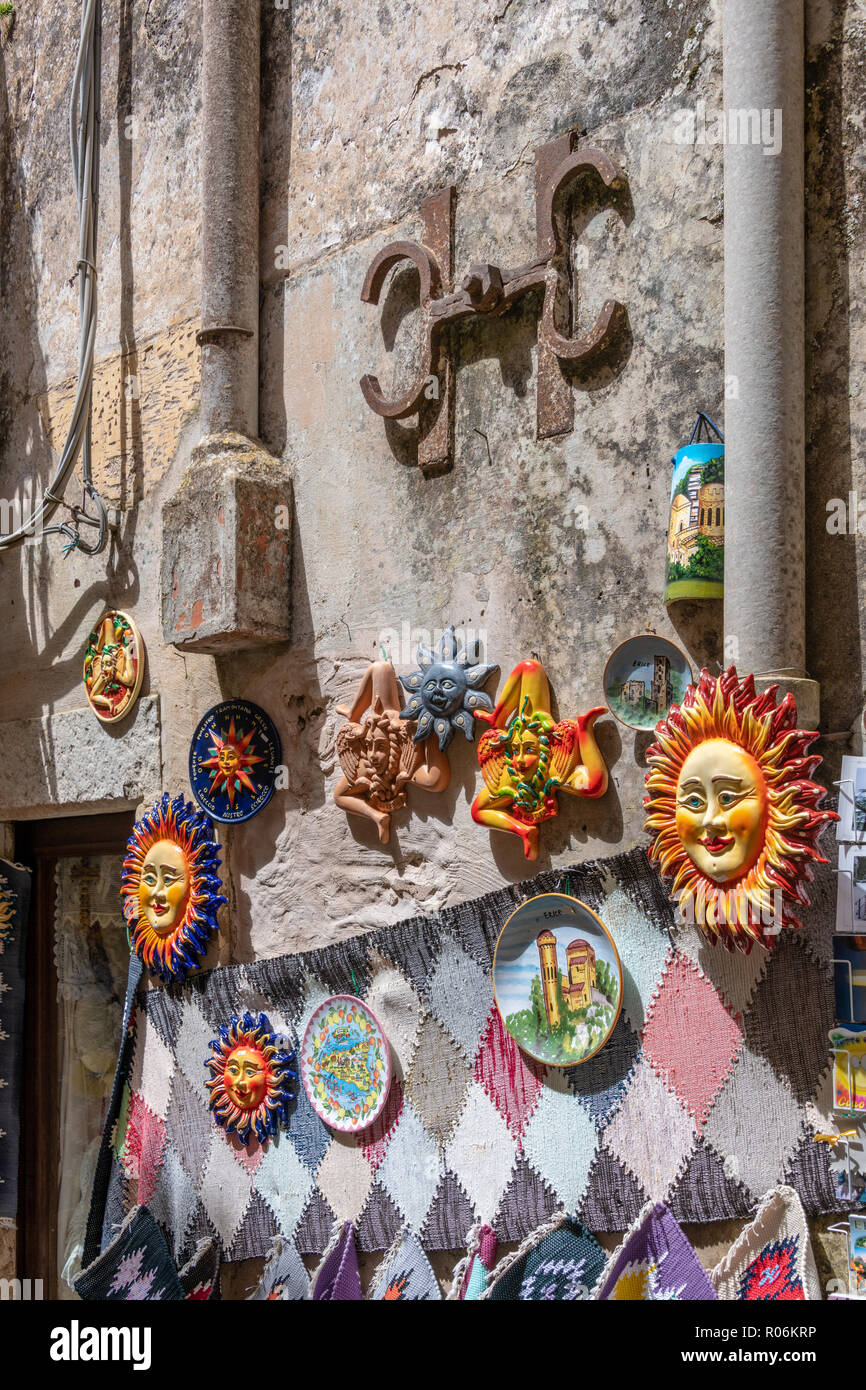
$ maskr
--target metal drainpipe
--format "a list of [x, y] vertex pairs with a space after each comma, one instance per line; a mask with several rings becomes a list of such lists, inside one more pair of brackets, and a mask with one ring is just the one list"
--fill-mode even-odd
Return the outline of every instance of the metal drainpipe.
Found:
[[[800, 726], [818, 727], [819, 686], [806, 676], [805, 605], [804, 255], [804, 0], [723, 0], [723, 75], [727, 138], [724, 163], [725, 371], [728, 387], [725, 416], [726, 532], [724, 620], [726, 662], [733, 659], [742, 673], [754, 672], [759, 689], [775, 681], [796, 696]], [[731, 141], [732, 128], [756, 133], [755, 112], [764, 125], [759, 143]]]
[[201, 438], [192, 450], [181, 482], [162, 508], [161, 609], [163, 639], [180, 651], [217, 656], [288, 641], [291, 629], [292, 528], [274, 524], [277, 514], [292, 507], [292, 471], [286, 461], [273, 457], [258, 439], [260, 9], [257, 0], [203, 0], [202, 285]]
[[203, 0], [202, 328], [198, 336], [202, 346], [201, 419], [204, 436], [233, 430], [254, 440], [258, 435], [259, 210], [260, 16], [258, 0]]

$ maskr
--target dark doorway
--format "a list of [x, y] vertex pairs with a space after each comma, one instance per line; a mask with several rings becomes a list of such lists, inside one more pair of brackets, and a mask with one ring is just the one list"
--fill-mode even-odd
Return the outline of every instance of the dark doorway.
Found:
[[[65, 1065], [55, 954], [58, 866], [64, 860], [81, 860], [76, 870], [86, 887], [90, 867], [111, 856], [120, 864], [134, 820], [132, 811], [85, 817], [59, 817], [50, 821], [20, 822], [16, 828], [16, 859], [33, 870], [33, 891], [28, 948], [24, 1027], [24, 1061], [22, 1078], [17, 1269], [19, 1278], [42, 1279], [46, 1298], [58, 1297], [58, 1204], [61, 1188], [60, 1135]], [[82, 933], [89, 931], [87, 892], [82, 888]]]

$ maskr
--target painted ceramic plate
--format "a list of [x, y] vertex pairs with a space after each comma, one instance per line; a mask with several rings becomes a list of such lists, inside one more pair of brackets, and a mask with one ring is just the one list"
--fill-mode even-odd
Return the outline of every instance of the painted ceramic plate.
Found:
[[216, 705], [206, 713], [197, 726], [190, 748], [189, 763], [189, 779], [194, 798], [211, 819], [223, 823], [243, 822], [253, 816], [265, 806], [273, 794], [276, 769], [281, 760], [281, 743], [275, 726], [265, 711], [255, 704], [241, 700], [229, 700]]
[[612, 939], [600, 918], [580, 900], [561, 893], [542, 894], [521, 904], [505, 923], [496, 945], [493, 964], [494, 999], [507, 1031], [523, 1051], [539, 1062], [568, 1067], [589, 1060], [608, 1040], [619, 1017], [622, 995], [622, 973], [619, 955]]
[[107, 724], [117, 723], [128, 714], [139, 694], [144, 672], [144, 644], [134, 620], [121, 610], [111, 610], [104, 614], [88, 637], [83, 666], [83, 676], [87, 700], [98, 719]]
[[693, 674], [685, 654], [671, 642], [648, 632], [629, 639], [616, 648], [608, 658], [603, 675], [604, 696], [611, 713], [624, 725], [638, 729], [652, 730], [667, 713], [672, 705], [681, 703], [688, 685], [693, 682]]
[[390, 1049], [382, 1027], [372, 1011], [358, 998], [348, 995], [334, 995], [323, 1001], [310, 1018], [303, 1038], [301, 1074], [305, 1090], [316, 1113], [332, 1129], [350, 1133], [365, 1129], [378, 1117], [386, 1101], [391, 1079]]

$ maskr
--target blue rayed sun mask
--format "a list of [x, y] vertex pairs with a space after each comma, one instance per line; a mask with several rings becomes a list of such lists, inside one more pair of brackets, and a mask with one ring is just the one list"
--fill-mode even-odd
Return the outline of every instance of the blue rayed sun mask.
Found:
[[435, 651], [419, 642], [418, 655], [419, 669], [399, 678], [407, 693], [407, 703], [400, 713], [402, 719], [418, 721], [413, 740], [417, 744], [435, 733], [441, 750], [445, 750], [459, 728], [470, 742], [475, 734], [475, 711], [492, 711], [492, 699], [482, 688], [491, 675], [499, 669], [498, 665], [481, 663], [475, 660], [474, 644], [469, 650], [461, 646], [452, 624], [444, 632]]

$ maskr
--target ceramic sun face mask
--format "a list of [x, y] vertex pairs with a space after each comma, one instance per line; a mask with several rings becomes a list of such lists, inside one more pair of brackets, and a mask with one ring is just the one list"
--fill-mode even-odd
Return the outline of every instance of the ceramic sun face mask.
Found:
[[492, 674], [499, 669], [497, 665], [474, 661], [468, 651], [459, 645], [454, 626], [450, 625], [444, 632], [435, 651], [422, 643], [418, 647], [419, 668], [408, 676], [399, 678], [408, 695], [405, 706], [401, 711], [401, 719], [418, 721], [413, 739], [416, 744], [435, 734], [441, 750], [445, 750], [459, 729], [470, 742], [474, 739], [476, 727], [474, 716], [476, 711], [492, 711], [493, 700], [482, 688]]
[[236, 1133], [240, 1142], [248, 1146], [254, 1138], [263, 1143], [288, 1121], [288, 1107], [295, 1098], [289, 1084], [298, 1077], [293, 1068], [295, 1051], [282, 1048], [264, 1014], [255, 1015], [248, 1012], [241, 1017], [233, 1016], [228, 1024], [220, 1027], [219, 1036], [209, 1044], [214, 1055], [204, 1063], [214, 1075], [205, 1084], [210, 1092], [209, 1104], [216, 1123], [230, 1133]]
[[217, 928], [217, 910], [227, 900], [220, 894], [221, 882], [218, 873], [220, 858], [209, 819], [180, 796], [171, 801], [167, 793], [134, 827], [123, 865], [121, 890], [124, 914], [130, 926], [131, 945], [148, 969], [165, 981], [183, 978], [188, 970], [195, 967], [206, 950], [210, 936]]
[[557, 789], [592, 798], [602, 796], [608, 787], [608, 772], [592, 731], [596, 719], [607, 711], [601, 706], [575, 719], [553, 720], [549, 686], [544, 668], [536, 660], [524, 660], [511, 673], [493, 713], [476, 712], [476, 718], [491, 725], [478, 742], [478, 759], [486, 785], [472, 803], [471, 813], [476, 822], [521, 836], [526, 859], [536, 859], [540, 824], [558, 813]]
[[694, 921], [711, 940], [748, 952], [755, 941], [769, 948], [780, 927], [801, 925], [789, 907], [793, 903], [809, 904], [803, 884], [812, 879], [811, 862], [825, 862], [816, 845], [824, 823], [838, 818], [833, 811], [819, 809], [825, 788], [810, 779], [822, 758], [804, 755], [818, 734], [796, 728], [796, 706], [791, 694], [776, 705], [777, 686], [757, 696], [751, 675], [740, 681], [734, 667], [715, 678], [704, 669], [696, 686], [689, 684], [681, 706], [675, 706], [656, 728], [657, 741], [647, 750], [647, 830], [655, 834], [649, 857], [656, 861], [663, 877], [672, 879], [671, 893], [686, 920]]

